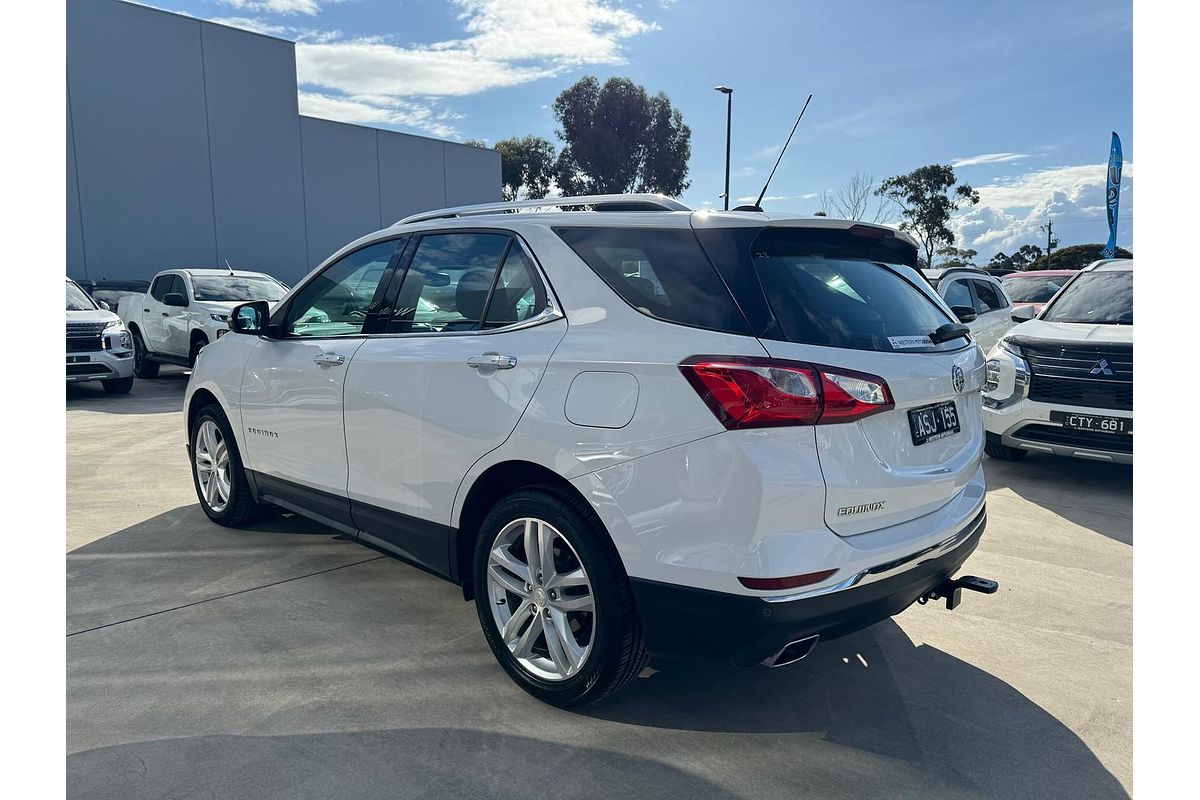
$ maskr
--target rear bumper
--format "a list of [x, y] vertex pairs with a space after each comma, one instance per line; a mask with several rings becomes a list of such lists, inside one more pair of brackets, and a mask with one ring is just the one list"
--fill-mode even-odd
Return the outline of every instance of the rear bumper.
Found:
[[632, 584], [649, 652], [663, 658], [730, 660], [739, 666], [759, 663], [790, 642], [816, 635], [823, 641], [843, 636], [898, 614], [956, 572], [976, 548], [986, 526], [986, 507], [982, 509], [942, 547], [930, 548], [930, 552], [881, 565], [858, 576], [857, 582], [783, 600], [731, 594], [634, 578]]

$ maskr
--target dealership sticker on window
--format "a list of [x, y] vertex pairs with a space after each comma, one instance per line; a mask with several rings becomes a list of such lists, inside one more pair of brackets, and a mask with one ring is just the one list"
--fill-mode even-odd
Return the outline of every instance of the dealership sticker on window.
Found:
[[915, 336], [893, 337], [887, 337], [893, 349], [904, 349], [922, 347], [932, 347], [933, 343], [930, 337], [926, 335], [919, 335]]

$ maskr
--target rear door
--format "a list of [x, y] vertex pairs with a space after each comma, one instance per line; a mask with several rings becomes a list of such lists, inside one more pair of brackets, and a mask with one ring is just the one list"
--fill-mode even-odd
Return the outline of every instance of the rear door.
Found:
[[[852, 233], [782, 228], [765, 228], [742, 255], [757, 277], [771, 314], [769, 324], [759, 325], [761, 342], [772, 357], [862, 372], [884, 379], [895, 403], [892, 409], [850, 423], [815, 425], [819, 458], [826, 485], [825, 523], [838, 535], [851, 535], [905, 522], [936, 510], [957, 496], [980, 468], [983, 439], [981, 397], [984, 358], [978, 346], [962, 338], [934, 345], [927, 335], [952, 319], [919, 285], [921, 279], [915, 270], [874, 260], [884, 255], [873, 241], [856, 246]], [[931, 428], [931, 414], [937, 416], [937, 431]]]
[[354, 356], [346, 379], [345, 406], [350, 495], [355, 522], [362, 530], [397, 547], [413, 559], [444, 575], [449, 573], [448, 527], [455, 495], [470, 466], [509, 437], [531, 399], [549, 359], [567, 327], [530, 255], [515, 236], [493, 230], [428, 234], [419, 240], [403, 277], [398, 269], [393, 289], [382, 303], [388, 317], [385, 333], [367, 340]]

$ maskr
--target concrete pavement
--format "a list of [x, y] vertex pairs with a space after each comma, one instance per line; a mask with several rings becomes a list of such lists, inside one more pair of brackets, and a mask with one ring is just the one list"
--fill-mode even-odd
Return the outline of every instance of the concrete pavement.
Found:
[[988, 460], [990, 528], [964, 571], [997, 579], [1003, 588], [992, 597], [969, 595], [953, 614], [930, 603], [843, 640], [823, 643], [802, 663], [780, 670], [672, 667], [649, 673], [610, 702], [571, 713], [540, 704], [516, 688], [495, 664], [479, 631], [473, 606], [450, 584], [296, 516], [276, 515], [243, 532], [210, 524], [194, 502], [179, 420], [182, 378], [137, 381], [131, 396], [111, 398], [87, 385], [68, 389], [68, 606], [67, 631], [68, 784], [71, 797], [622, 797], [1125, 797], [1131, 785], [1131, 471], [1127, 468], [1033, 456], [1016, 465]]

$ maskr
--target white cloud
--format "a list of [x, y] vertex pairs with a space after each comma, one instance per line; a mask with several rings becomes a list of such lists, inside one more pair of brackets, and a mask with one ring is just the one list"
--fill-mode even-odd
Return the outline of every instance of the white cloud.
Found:
[[[993, 184], [974, 187], [980, 192], [980, 203], [952, 217], [951, 226], [959, 240], [958, 245], [978, 250], [985, 259], [999, 250], [1008, 252], [1026, 243], [1044, 243], [1045, 233], [1039, 227], [1049, 219], [1056, 220], [1055, 231], [1063, 245], [1106, 240], [1105, 200], [1106, 164], [1053, 167], [1001, 180]], [[1123, 166], [1121, 219], [1124, 227], [1130, 218], [1133, 164], [1129, 162]]]
[[299, 112], [303, 115], [357, 124], [374, 125], [386, 125], [418, 129], [440, 137], [457, 137], [460, 133], [450, 122], [461, 117], [446, 111], [438, 111], [427, 104], [376, 96], [336, 96], [314, 92], [301, 91], [299, 95]]
[[312, 16], [320, 12], [321, 4], [316, 0], [220, 0], [221, 3], [241, 11], [253, 13], [270, 13], [284, 15], [302, 14]]
[[990, 153], [957, 159], [951, 162], [951, 166], [958, 168], [971, 166], [1009, 162], [1021, 160], [1027, 157], [1025, 154], [1013, 153]]
[[291, 32], [289, 26], [273, 24], [259, 18], [237, 17], [215, 17], [208, 20], [208, 21], [257, 33], [279, 37]]
[[515, 85], [560, 74], [570, 68], [590, 64], [622, 64], [621, 41], [653, 30], [656, 26], [602, 0], [456, 0], [467, 37], [428, 44], [399, 46], [377, 40], [358, 39], [326, 44], [297, 43], [297, 71], [301, 83], [352, 94], [441, 97], [465, 95]]

